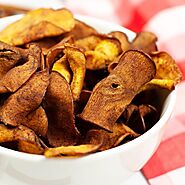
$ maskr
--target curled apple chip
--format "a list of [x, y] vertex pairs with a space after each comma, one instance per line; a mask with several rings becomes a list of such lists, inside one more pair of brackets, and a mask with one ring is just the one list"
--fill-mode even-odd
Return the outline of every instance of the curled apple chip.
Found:
[[0, 124], [0, 143], [14, 141], [15, 139], [14, 129], [8, 129], [4, 124]]
[[139, 32], [136, 36], [134, 40], [132, 41], [131, 46], [132, 49], [136, 49], [141, 50], [149, 54], [152, 52], [157, 51], [157, 44], [156, 46], [157, 39], [156, 35], [154, 33], [145, 31], [141, 31], [143, 32]]
[[0, 41], [0, 79], [11, 69], [17, 65], [19, 63], [23, 62], [25, 60], [26, 56], [26, 55], [23, 49], [19, 48], [13, 47], [7, 44]]
[[65, 45], [72, 44], [73, 42], [73, 40], [71, 36], [70, 36], [63, 38], [61, 41], [49, 49], [46, 56], [46, 62], [48, 65], [48, 66], [52, 67], [54, 62], [55, 62], [61, 58], [64, 54], [63, 52]]
[[115, 123], [113, 126], [112, 132], [109, 132], [105, 130], [101, 129], [93, 129], [88, 131], [85, 139], [85, 143], [95, 144], [99, 144], [101, 145], [99, 149], [97, 150], [101, 151], [109, 149], [114, 147], [120, 144], [126, 137], [130, 137], [135, 138], [139, 136], [139, 134], [138, 134], [131, 129], [127, 126], [122, 123]]
[[156, 75], [154, 79], [153, 79], [148, 83], [144, 86], [143, 85], [142, 90], [157, 88], [164, 88], [169, 90], [173, 90], [174, 89], [176, 84], [180, 82], [182, 79], [182, 74], [175, 61], [169, 54], [163, 51], [161, 52], [152, 52], [150, 55], [155, 63], [156, 67]]
[[41, 8], [39, 9], [33, 10], [27, 13], [24, 17], [8, 26], [2, 31], [0, 33], [0, 40], [4, 42], [8, 43], [12, 45], [21, 45], [46, 37], [56, 36], [61, 34], [72, 30], [75, 24], [75, 22], [73, 16], [69, 10], [65, 9], [66, 8], [56, 10], [50, 9]]
[[[59, 46], [59, 45], [53, 50], [51, 51], [55, 52], [55, 58], [59, 53], [64, 53], [64, 55], [58, 60], [54, 63], [52, 70], [55, 71], [59, 72], [67, 81], [69, 83], [70, 83], [72, 93], [75, 101], [79, 99], [80, 95], [83, 85], [85, 76], [86, 68], [86, 59], [84, 53], [78, 48], [68, 44], [66, 44]], [[52, 52], [50, 52], [50, 55], [52, 55]], [[72, 75], [71, 73], [72, 71]]]
[[96, 46], [94, 50], [87, 51], [86, 50], [85, 55], [87, 59], [87, 63], [86, 65], [87, 69], [94, 70], [103, 69], [101, 68], [106, 68], [106, 66], [110, 63], [119, 55], [121, 50], [120, 45], [120, 43], [115, 40], [111, 39], [106, 39], [101, 41], [100, 41]]
[[17, 91], [14, 94], [10, 95], [8, 99], [7, 99], [2, 107], [0, 107], [0, 120], [6, 124], [14, 126], [20, 125], [25, 117], [35, 109], [39, 107], [45, 94], [46, 89], [49, 83], [49, 75], [47, 70], [43, 70], [45, 71], [38, 72], [33, 75], [27, 82], [25, 85], [24, 85]]
[[75, 19], [75, 25], [73, 29], [68, 33], [66, 34], [68, 35], [72, 35], [75, 40], [82, 39], [89, 36], [93, 34], [96, 34], [97, 32], [94, 28], [90, 26], [79, 20]]
[[17, 127], [8, 128], [8, 127], [2, 124], [0, 124], [0, 143], [9, 142], [11, 142], [16, 141], [18, 144], [18, 150], [23, 152], [35, 154], [41, 154], [45, 151], [44, 150], [41, 145], [39, 139], [35, 133], [33, 131], [26, 127], [21, 125]]
[[69, 146], [64, 146], [53, 148], [46, 149], [46, 152], [45, 150], [44, 154], [46, 157], [50, 157], [63, 156], [61, 155], [66, 156], [79, 156], [86, 155], [90, 153], [92, 153], [96, 151], [97, 151], [100, 146], [101, 145], [89, 144], [83, 144], [85, 145]]
[[0, 81], [0, 93], [13, 92], [14, 92], [24, 84], [31, 76], [36, 71], [38, 66], [38, 62], [36, 61], [35, 61], [34, 57], [30, 56], [29, 56], [28, 60], [29, 61], [24, 64], [20, 66], [15, 67], [10, 70], [4, 75]]
[[26, 153], [37, 154], [42, 154], [44, 151], [43, 147], [42, 147], [38, 137], [37, 136], [32, 130], [24, 126], [21, 125], [14, 129], [16, 130], [15, 133], [15, 138], [18, 143], [18, 150]]
[[22, 119], [21, 124], [25, 126], [26, 126], [31, 129], [39, 136], [45, 137], [47, 133], [48, 129], [48, 121], [47, 116], [44, 109], [41, 106], [35, 110]]
[[131, 45], [126, 34], [122, 32], [118, 31], [114, 31], [112, 32], [111, 32], [107, 35], [111, 35], [111, 36], [116, 38], [120, 41], [121, 45], [121, 48], [123, 52], [127, 51], [127, 50], [131, 49]]
[[80, 116], [84, 120], [90, 122], [101, 127], [110, 131], [113, 129], [113, 125], [119, 117], [124, 110], [128, 104], [130, 104], [135, 95], [137, 94], [142, 86], [149, 81], [155, 76], [155, 72], [156, 70], [154, 62], [146, 55], [142, 52], [134, 50], [126, 51], [125, 54], [121, 57], [119, 62], [115, 69], [104, 79], [97, 84], [93, 90], [89, 100], [86, 105], [86, 106]]
[[71, 82], [72, 76], [71, 71], [66, 55], [65, 55], [62, 57], [54, 63], [52, 70], [52, 71], [56, 71], [62, 75], [67, 81], [69, 83]]
[[74, 42], [75, 46], [76, 46], [83, 49], [85, 51], [90, 50], [94, 50], [97, 44], [102, 40], [101, 36], [94, 34], [92, 35], [91, 35], [87, 37], [80, 39], [79, 39]]
[[48, 129], [47, 137], [50, 145], [55, 147], [62, 146], [74, 145], [76, 144], [79, 137], [79, 133], [74, 123], [74, 108], [72, 95], [69, 84], [67, 82], [58, 72], [52, 72], [50, 76], [50, 83], [47, 89], [46, 95], [45, 98], [45, 109], [47, 114], [49, 126]]
[[71, 89], [73, 97], [74, 100], [78, 100], [80, 96], [81, 91], [83, 86], [85, 76], [86, 68], [86, 59], [84, 53], [77, 48], [75, 47], [69, 46], [65, 46], [65, 48], [64, 52], [66, 56], [73, 74], [73, 77], [71, 83]]

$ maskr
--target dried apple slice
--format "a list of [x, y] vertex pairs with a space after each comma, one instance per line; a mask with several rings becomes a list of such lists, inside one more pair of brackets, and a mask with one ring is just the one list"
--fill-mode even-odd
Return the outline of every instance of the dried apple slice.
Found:
[[14, 141], [15, 140], [14, 129], [8, 129], [4, 124], [0, 124], [0, 143]]
[[74, 108], [72, 95], [69, 84], [67, 82], [58, 72], [52, 72], [50, 76], [50, 84], [49, 84], [45, 98], [45, 108], [48, 118], [49, 126], [47, 135], [48, 139], [50, 145], [55, 147], [72, 145], [76, 144], [79, 137], [79, 133], [74, 123]]
[[67, 35], [71, 35], [73, 36], [75, 40], [81, 39], [89, 36], [93, 34], [96, 34], [97, 32], [94, 28], [90, 26], [79, 20], [75, 19], [75, 25], [73, 29], [68, 33], [67, 34]]
[[70, 11], [64, 8], [62, 9], [57, 10], [41, 8], [39, 9], [33, 10], [29, 12], [21, 19], [13, 23], [8, 26], [2, 31], [0, 33], [0, 40], [4, 42], [8, 43], [12, 45], [21, 45], [46, 37], [56, 36], [61, 34], [72, 30], [75, 25], [75, 22], [73, 16]]
[[126, 106], [130, 104], [132, 100], [139, 91], [142, 86], [146, 83], [150, 81], [155, 75], [156, 70], [154, 62], [145, 54], [143, 52], [134, 50], [129, 50], [121, 57], [119, 62], [115, 69], [110, 73], [108, 77], [99, 82], [95, 87], [86, 106], [80, 116], [84, 120], [90, 122], [103, 128], [107, 130], [112, 131], [113, 125], [120, 116], [126, 107]]
[[44, 109], [41, 106], [29, 114], [24, 118], [22, 119], [21, 124], [25, 126], [26, 126], [34, 131], [36, 131], [34, 132], [40, 136], [45, 137], [47, 133], [48, 129], [48, 121], [47, 116]]
[[26, 56], [26, 55], [23, 49], [19, 48], [13, 47], [7, 44], [0, 41], [0, 79], [11, 69], [16, 66], [19, 62], [23, 62], [25, 60]]
[[34, 154], [42, 154], [44, 151], [44, 149], [43, 149], [37, 136], [32, 130], [24, 126], [21, 125], [16, 128], [15, 129], [15, 138], [17, 142], [18, 140], [18, 150], [24, 152]]
[[62, 75], [67, 81], [69, 83], [71, 82], [72, 76], [70, 72], [71, 71], [66, 55], [65, 55], [62, 57], [54, 63], [52, 70], [52, 71], [56, 71]]
[[150, 54], [156, 66], [156, 75], [154, 79], [153, 79], [148, 83], [144, 86], [143, 86], [141, 90], [143, 91], [144, 90], [156, 88], [164, 88], [169, 90], [173, 90], [174, 89], [176, 84], [180, 82], [182, 79], [182, 74], [175, 61], [168, 53], [164, 52], [153, 52]]
[[130, 49], [131, 49], [131, 43], [130, 43], [126, 34], [122, 32], [116, 31], [112, 31], [114, 32], [110, 32], [108, 35], [110, 35], [116, 38], [120, 41], [122, 50], [124, 52]]
[[73, 98], [75, 101], [79, 99], [80, 95], [83, 85], [85, 76], [86, 68], [86, 60], [85, 56], [82, 51], [81, 52], [78, 48], [70, 46], [65, 46], [65, 48], [64, 53], [65, 53], [71, 69], [73, 73], [73, 76], [71, 84], [71, 89], [73, 97]]
[[38, 108], [41, 103], [45, 93], [47, 87], [49, 83], [49, 75], [47, 70], [43, 70], [45, 71], [38, 72], [31, 77], [24, 86], [23, 86], [17, 91], [13, 94], [7, 99], [2, 107], [0, 107], [0, 120], [6, 124], [13, 125], [11, 126], [16, 126], [21, 124], [23, 119], [30, 113], [37, 108]]
[[112, 133], [105, 130], [97, 129], [93, 129], [88, 131], [85, 139], [85, 143], [95, 144], [99, 144], [101, 145], [99, 149], [97, 149], [101, 151], [106, 150], [112, 148], [119, 145], [125, 138], [129, 136], [130, 137], [135, 138], [139, 136], [139, 134], [138, 134], [131, 129], [127, 126], [121, 123], [115, 123], [113, 127], [113, 129]]
[[87, 144], [83, 144], [85, 145], [69, 146], [63, 146], [55, 148], [50, 148], [46, 150], [44, 154], [46, 158], [47, 157], [54, 157], [63, 155], [64, 156], [79, 156], [86, 155], [90, 153], [92, 153], [96, 151], [97, 151], [100, 146], [101, 145]]
[[144, 31], [139, 33], [138, 33], [135, 38], [131, 44], [131, 48], [134, 49], [138, 49], [143, 51], [149, 54], [152, 52], [157, 51], [157, 47], [156, 42], [157, 42], [157, 38], [155, 34], [151, 32]]

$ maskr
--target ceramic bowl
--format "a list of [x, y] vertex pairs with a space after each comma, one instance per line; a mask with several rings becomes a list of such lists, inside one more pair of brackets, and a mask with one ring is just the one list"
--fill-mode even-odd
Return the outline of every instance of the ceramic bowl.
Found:
[[[156, 150], [159, 144], [166, 125], [172, 112], [175, 102], [176, 91], [172, 91], [169, 95], [160, 94], [161, 100], [162, 111], [160, 119], [151, 129], [141, 136], [126, 144], [101, 152], [78, 158], [68, 159], [47, 159], [43, 156], [28, 154], [15, 151], [6, 148], [0, 147], [0, 184], [8, 185], [12, 183], [22, 185], [95, 185], [118, 185], [125, 182], [130, 176], [132, 174], [141, 169], [151, 157]], [[131, 41], [135, 37], [135, 33], [123, 27], [97, 19], [83, 16], [75, 16], [79, 19], [92, 26], [102, 33], [106, 33], [115, 30], [125, 32]], [[21, 18], [21, 15], [18, 15], [0, 19], [0, 30], [12, 22]], [[165, 96], [165, 100], [163, 103], [162, 100]]]

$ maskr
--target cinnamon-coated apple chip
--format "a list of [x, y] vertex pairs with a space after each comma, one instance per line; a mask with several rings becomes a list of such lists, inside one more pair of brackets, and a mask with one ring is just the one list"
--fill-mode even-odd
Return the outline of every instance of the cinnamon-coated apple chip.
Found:
[[62, 146], [75, 145], [77, 142], [79, 137], [79, 133], [74, 123], [74, 108], [72, 95], [69, 84], [67, 82], [58, 72], [53, 71], [50, 75], [50, 83], [47, 89], [47, 90], [45, 98], [45, 109], [47, 114], [49, 125], [47, 136], [50, 145], [55, 147]]
[[24, 86], [23, 86], [17, 91], [13, 94], [5, 101], [3, 106], [1, 107], [0, 108], [0, 120], [6, 124], [14, 126], [20, 125], [25, 117], [34, 110], [39, 107], [45, 94], [46, 89], [49, 83], [49, 75], [47, 70], [43, 70], [45, 71], [38, 72], [33, 75]]
[[115, 69], [104, 79], [97, 84], [94, 88], [89, 100], [86, 105], [86, 106], [80, 116], [84, 120], [90, 122], [101, 127], [110, 131], [113, 129], [113, 125], [122, 113], [126, 107], [126, 106], [130, 104], [132, 100], [139, 91], [142, 86], [146, 83], [150, 81], [155, 75], [156, 70], [154, 62], [145, 54], [142, 51], [131, 50], [124, 53]]
[[0, 40], [4, 42], [8, 43], [12, 45], [21, 45], [46, 37], [56, 36], [61, 34], [72, 30], [75, 25], [75, 22], [72, 14], [69, 10], [65, 9], [66, 8], [56, 10], [52, 9], [49, 9], [42, 8], [34, 10], [33, 10], [29, 12], [25, 15], [19, 20], [11, 24], [4, 29], [0, 32]]

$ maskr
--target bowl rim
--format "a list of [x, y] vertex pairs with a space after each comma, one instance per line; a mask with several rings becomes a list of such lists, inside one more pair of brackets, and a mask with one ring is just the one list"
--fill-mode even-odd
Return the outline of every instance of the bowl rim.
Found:
[[[49, 159], [42, 155], [40, 155], [25, 153], [17, 151], [0, 146], [0, 158], [4, 156], [17, 159], [34, 162], [43, 161], [47, 161], [49, 162], [58, 160], [56, 161], [60, 162], [67, 161], [73, 162], [77, 160], [81, 160], [86, 161], [91, 160], [95, 160], [111, 156], [115, 153], [122, 153], [127, 150], [131, 150], [134, 146], [140, 143], [145, 141], [145, 140], [153, 135], [157, 132], [166, 124], [172, 113], [173, 109], [175, 105], [176, 97], [176, 90], [173, 90], [167, 97], [165, 101], [167, 105], [163, 105], [166, 109], [162, 114], [159, 120], [153, 127], [143, 134], [137, 138], [127, 143], [107, 150], [100, 152], [94, 153], [84, 156], [77, 158], [49, 158]], [[88, 24], [88, 22], [95, 22], [99, 25], [100, 24], [107, 25], [110, 27], [114, 27], [116, 32], [117, 31], [121, 31], [126, 33], [128, 37], [128, 38], [132, 40], [135, 36], [136, 34], [130, 30], [124, 27], [114, 23], [111, 23], [107, 21], [100, 19], [88, 16], [80, 15], [75, 15], [74, 17]], [[20, 14], [22, 15], [16, 15], [10, 16], [3, 18], [0, 19], [0, 24], [2, 23], [1, 22], [14, 19], [14, 21], [19, 19], [24, 15]]]

